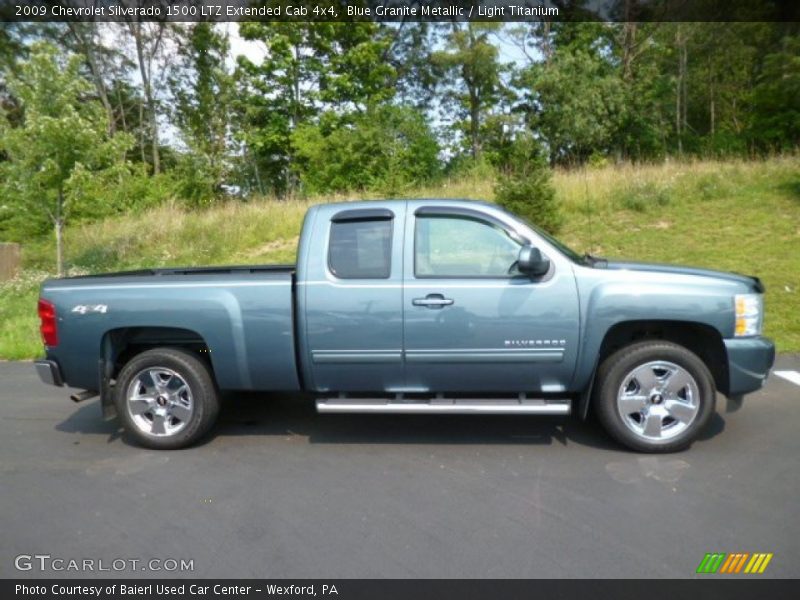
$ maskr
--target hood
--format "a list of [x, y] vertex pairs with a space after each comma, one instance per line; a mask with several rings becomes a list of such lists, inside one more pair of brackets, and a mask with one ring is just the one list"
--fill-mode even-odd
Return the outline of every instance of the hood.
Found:
[[665, 264], [618, 261], [606, 261], [600, 262], [595, 266], [608, 269], [651, 272], [672, 274], [691, 275], [720, 279], [742, 283], [752, 288], [759, 293], [763, 293], [765, 289], [763, 284], [758, 277], [744, 275], [736, 273], [719, 271], [707, 269]]

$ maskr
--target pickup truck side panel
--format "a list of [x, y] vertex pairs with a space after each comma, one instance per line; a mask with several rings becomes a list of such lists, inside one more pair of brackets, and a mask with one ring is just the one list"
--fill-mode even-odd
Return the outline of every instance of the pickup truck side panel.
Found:
[[56, 305], [61, 343], [56, 347], [48, 349], [48, 356], [57, 361], [69, 386], [98, 390], [99, 373], [97, 359], [102, 356], [101, 349], [104, 338], [112, 333], [132, 328], [173, 328], [195, 333], [206, 343], [219, 386], [224, 389], [254, 390], [259, 389], [298, 390], [299, 384], [295, 359], [292, 308], [292, 274], [287, 273], [250, 273], [246, 279], [234, 275], [144, 276], [50, 280], [43, 286], [42, 296]]

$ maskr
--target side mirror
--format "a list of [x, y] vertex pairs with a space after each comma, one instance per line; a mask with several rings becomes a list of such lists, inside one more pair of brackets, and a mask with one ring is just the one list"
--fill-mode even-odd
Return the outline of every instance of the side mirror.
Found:
[[550, 265], [550, 261], [543, 257], [539, 249], [526, 243], [520, 250], [517, 265], [519, 271], [524, 274], [534, 277], [540, 277], [544, 275], [549, 271]]

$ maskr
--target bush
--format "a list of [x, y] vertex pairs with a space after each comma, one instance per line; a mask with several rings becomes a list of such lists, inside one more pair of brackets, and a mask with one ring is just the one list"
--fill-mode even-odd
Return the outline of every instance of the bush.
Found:
[[72, 203], [73, 221], [93, 221], [112, 216], [141, 211], [161, 204], [176, 195], [176, 185], [174, 177], [168, 173], [149, 176], [145, 164], [124, 162], [100, 173], [91, 173], [79, 168], [68, 183]]
[[357, 190], [373, 190], [392, 195], [403, 192], [411, 187], [429, 182], [439, 174], [439, 144], [421, 114], [410, 109], [388, 105], [371, 107], [366, 113], [339, 118], [331, 113], [324, 116], [319, 124], [308, 124], [298, 127], [292, 137], [304, 193], [311, 195], [316, 194]]
[[699, 200], [706, 201], [722, 197], [730, 192], [730, 187], [724, 178], [714, 172], [709, 174], [699, 175], [696, 179], [694, 185], [695, 189], [691, 197]]
[[491, 181], [498, 177], [498, 171], [488, 159], [483, 155], [476, 159], [468, 155], [461, 155], [456, 157], [449, 163], [447, 171], [448, 176], [456, 180], [482, 182], [487, 180]]
[[619, 200], [622, 207], [628, 210], [642, 213], [654, 206], [664, 207], [670, 204], [671, 200], [671, 192], [668, 188], [657, 185], [651, 182], [644, 183], [635, 183], [626, 188], [622, 193]]
[[513, 152], [513, 165], [500, 178], [495, 187], [496, 202], [506, 209], [530, 221], [550, 233], [556, 233], [564, 222], [552, 183], [552, 172], [535, 141], [528, 139], [523, 139], [516, 142]]
[[221, 170], [212, 166], [206, 157], [198, 154], [188, 153], [180, 156], [178, 160], [174, 171], [175, 185], [177, 196], [186, 204], [191, 207], [206, 207], [212, 204], [218, 196], [217, 183], [221, 177]]

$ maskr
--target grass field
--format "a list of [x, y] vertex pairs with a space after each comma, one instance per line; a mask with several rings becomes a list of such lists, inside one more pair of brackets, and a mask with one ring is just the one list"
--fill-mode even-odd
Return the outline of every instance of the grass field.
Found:
[[[685, 264], [759, 275], [766, 285], [766, 333], [776, 340], [780, 351], [800, 351], [800, 156], [752, 162], [673, 162], [655, 166], [626, 165], [555, 173], [554, 184], [566, 218], [560, 238], [577, 250], [610, 257]], [[354, 196], [316, 198], [309, 201], [230, 203], [201, 212], [191, 212], [169, 205], [141, 214], [68, 228], [66, 241], [68, 262], [76, 273], [159, 266], [239, 263], [292, 262], [302, 219], [309, 203], [367, 197]], [[35, 308], [38, 285], [52, 267], [52, 244], [49, 240], [34, 240], [23, 247], [24, 273], [16, 280], [0, 284], [0, 359], [29, 359], [41, 352]], [[480, 178], [466, 178], [412, 191], [407, 197], [443, 197], [493, 199], [492, 180]]]

